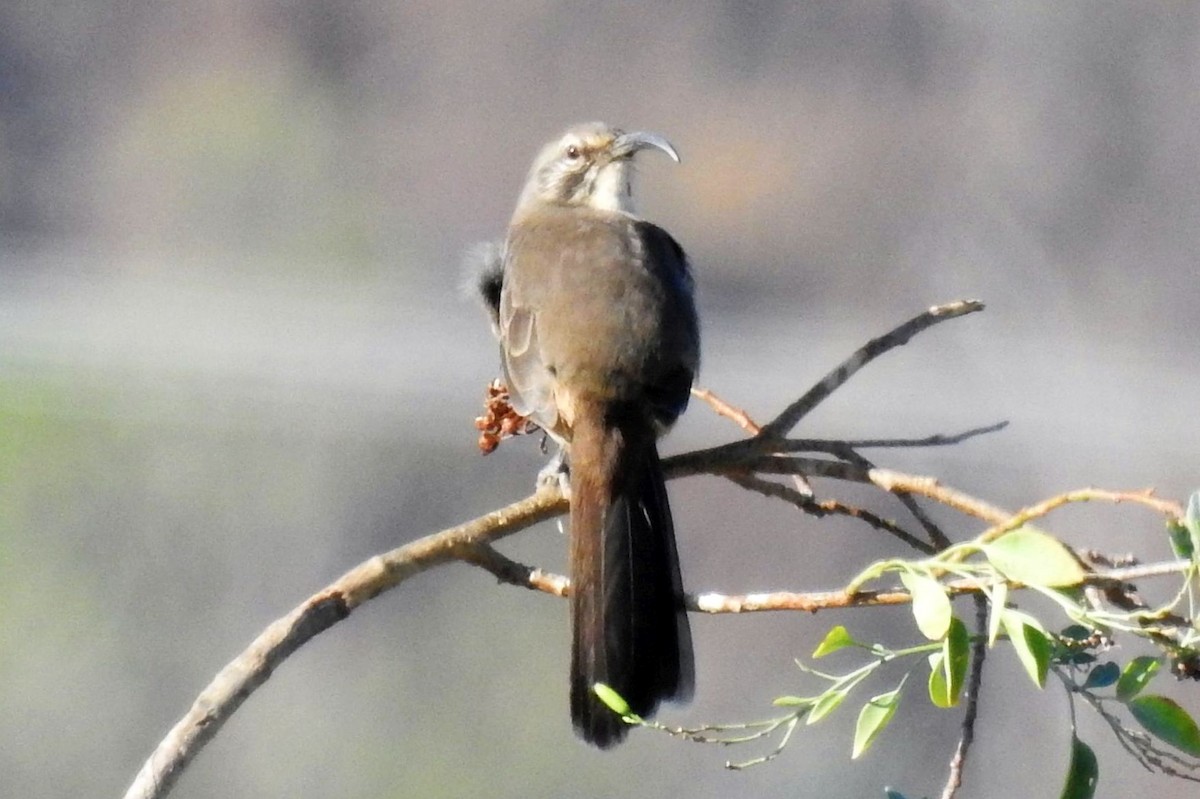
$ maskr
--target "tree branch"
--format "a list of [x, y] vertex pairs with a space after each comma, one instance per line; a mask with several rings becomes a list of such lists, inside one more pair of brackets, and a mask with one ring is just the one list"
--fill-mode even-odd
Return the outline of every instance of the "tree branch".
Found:
[[[513, 562], [488, 545], [566, 511], [568, 504], [556, 488], [546, 488], [527, 498], [469, 522], [438, 532], [367, 560], [269, 626], [243, 653], [222, 669], [148, 759], [126, 793], [125, 799], [154, 799], [165, 796], [181, 772], [243, 702], [268, 679], [272, 671], [303, 644], [347, 616], [362, 603], [430, 568], [458, 559], [484, 568], [501, 580], [563, 597], [569, 588], [566, 578]], [[837, 590], [799, 593], [782, 591], [735, 595], [708, 592], [688, 597], [689, 610], [707, 613], [737, 613], [784, 610], [813, 612], [838, 608], [906, 604], [911, 598], [904, 591], [872, 591], [852, 593]], [[1183, 572], [1189, 565], [1186, 560], [1098, 571], [1087, 576], [1087, 584], [1113, 585], [1144, 577]], [[1068, 495], [1076, 500], [1097, 499], [1140, 502], [1168, 513], [1172, 505], [1142, 492], [1112, 492], [1090, 489]], [[952, 594], [977, 593], [985, 587], [974, 581], [956, 581], [946, 584]], [[905, 487], [925, 484], [923, 479], [889, 473], [889, 484]], [[1059, 506], [1064, 502], [1047, 501], [1027, 512]]]
[[[688, 596], [688, 610], [714, 614], [774, 611], [802, 611], [812, 613], [824, 610], [885, 605], [902, 605], [911, 603], [911, 596], [904, 590], [848, 592], [844, 590], [800, 592], [780, 591], [730, 595], [710, 592]], [[1178, 560], [1092, 572], [1086, 575], [1081, 584], [1088, 585], [1109, 586], [1140, 579], [1185, 573], [1190, 567], [1190, 561]], [[960, 579], [944, 583], [945, 587], [952, 596], [981, 594], [992, 586], [976, 580]], [[1010, 588], [1015, 591], [1024, 588], [1021, 583], [1009, 582]]]
[[760, 436], [767, 439], [781, 439], [803, 418], [870, 361], [890, 350], [905, 344], [914, 336], [935, 324], [984, 309], [983, 303], [972, 300], [963, 300], [939, 306], [935, 306], [884, 335], [871, 340], [848, 358], [762, 429]]
[[[562, 597], [570, 590], [567, 578], [517, 563], [494, 549], [490, 544], [567, 511], [568, 503], [557, 488], [547, 487], [532, 496], [474, 520], [419, 539], [384, 554], [370, 558], [266, 628], [242, 654], [223, 668], [148, 758], [125, 795], [125, 799], [157, 799], [165, 797], [180, 774], [234, 712], [301, 645], [348, 616], [363, 603], [419, 573], [451, 561], [463, 561], [487, 570], [501, 581]], [[752, 438], [663, 460], [667, 478], [705, 473], [724, 476], [749, 489], [788, 501], [809, 513], [854, 516], [927, 554], [936, 549], [895, 524], [874, 514], [832, 500], [821, 502], [758, 475], [784, 474], [868, 483], [906, 499], [921, 495], [993, 525], [986, 534], [998, 535], [1067, 502], [1097, 499], [1117, 502], [1134, 501], [1176, 518], [1183, 514], [1178, 505], [1154, 498], [1147, 492], [1120, 493], [1090, 489], [1059, 496], [1014, 515], [928, 478], [873, 467], [853, 451], [855, 446], [935, 446], [998, 429], [997, 424], [950, 437], [936, 436], [927, 439], [829, 442], [784, 439], [786, 432], [866, 363], [938, 322], [980, 310], [979, 302], [965, 301], [933, 308], [863, 347]], [[861, 591], [854, 593], [844, 591], [778, 592], [732, 595], [708, 592], [686, 597], [688, 609], [698, 613], [738, 613], [777, 610], [810, 611], [908, 603], [911, 597], [904, 591]], [[1188, 562], [1178, 562], [1099, 570], [1087, 575], [1086, 583], [1113, 586], [1138, 578], [1186, 571]], [[758, 429], [748, 415], [702, 390], [696, 394], [747, 430]], [[979, 593], [985, 586], [962, 580], [946, 584], [952, 594]], [[972, 722], [979, 677], [974, 675], [967, 706]], [[795, 451], [821, 452], [835, 457], [810, 458], [784, 454]], [[964, 757], [972, 735], [965, 725], [959, 753]], [[982, 653], [976, 653], [976, 669], [982, 662]]]
[[[799, 592], [781, 590], [738, 594], [711, 592], [685, 594], [684, 604], [689, 611], [710, 614], [733, 614], [773, 611], [799, 611], [813, 613], [820, 611], [866, 607], [903, 605], [911, 603], [911, 595], [905, 590], [879, 590], [850, 592], [843, 589]], [[503, 583], [538, 591], [557, 597], [569, 596], [570, 582], [567, 577], [523, 564], [513, 560], [487, 545], [477, 545], [471, 550], [485, 550], [485, 555], [465, 554], [463, 559], [489, 571]], [[1119, 586], [1134, 580], [1167, 576], [1186, 572], [1190, 565], [1189, 561], [1177, 560], [1100, 570], [1087, 574], [1081, 584], [1087, 586]], [[960, 579], [943, 583], [950, 596], [980, 596], [990, 588], [991, 584], [969, 579]], [[1016, 582], [1009, 582], [1011, 590], [1022, 590], [1025, 586]]]

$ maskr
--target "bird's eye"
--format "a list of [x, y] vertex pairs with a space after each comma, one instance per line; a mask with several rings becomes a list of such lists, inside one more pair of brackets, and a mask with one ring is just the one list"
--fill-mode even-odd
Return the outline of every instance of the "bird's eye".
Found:
[[570, 160], [575, 160], [579, 158], [581, 154], [578, 146], [572, 144], [567, 147], [565, 151], [566, 157]]

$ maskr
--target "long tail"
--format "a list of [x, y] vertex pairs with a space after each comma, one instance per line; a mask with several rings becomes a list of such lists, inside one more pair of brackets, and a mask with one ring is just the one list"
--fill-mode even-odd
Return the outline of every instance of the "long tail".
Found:
[[682, 585], [672, 519], [653, 429], [641, 413], [595, 404], [577, 408], [571, 446], [570, 572], [572, 583], [571, 608], [573, 639], [571, 674], [571, 715], [577, 734], [602, 749], [622, 741], [629, 727], [592, 694], [592, 685], [602, 681], [620, 694], [636, 714], [649, 717], [662, 699], [684, 699], [691, 695], [694, 671], [690, 630], [683, 605]]

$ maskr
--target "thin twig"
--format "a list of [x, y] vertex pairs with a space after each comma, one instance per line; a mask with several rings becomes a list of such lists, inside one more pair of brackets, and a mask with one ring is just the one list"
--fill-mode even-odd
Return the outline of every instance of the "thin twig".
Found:
[[[732, 614], [773, 611], [800, 611], [814, 613], [822, 610], [909, 604], [912, 596], [902, 590], [848, 592], [843, 590], [801, 592], [779, 591], [739, 594], [724, 594], [713, 592], [685, 595], [684, 604], [689, 611], [711, 614]], [[474, 543], [462, 549], [461, 559], [485, 569], [503, 583], [535, 590], [552, 596], [563, 597], [569, 595], [569, 581], [567, 577], [523, 564], [507, 557], [487, 544]], [[1179, 560], [1102, 570], [1088, 574], [1083, 581], [1083, 585], [1113, 585], [1135, 580], [1183, 573], [1190, 567], [1189, 561]], [[976, 580], [962, 579], [943, 583], [951, 596], [981, 595], [992, 586]], [[1020, 590], [1024, 586], [1010, 582], [1011, 590]], [[328, 589], [316, 598], [328, 593]]]
[[[731, 420], [751, 436], [757, 436], [762, 429], [747, 412], [728, 403], [708, 389], [693, 387], [691, 391], [692, 395], [707, 403], [718, 415]], [[812, 486], [803, 475], [796, 474], [791, 476], [796, 491], [811, 498], [815, 495]]]
[[872, 439], [848, 440], [836, 443], [856, 449], [885, 448], [919, 448], [957, 445], [969, 439], [997, 432], [1007, 427], [1009, 423], [1006, 419], [989, 425], [974, 428], [954, 434], [937, 434], [917, 439]]
[[897, 497], [901, 504], [905, 506], [926, 532], [933, 546], [940, 551], [951, 546], [952, 542], [931, 517], [919, 504], [913, 496], [906, 494], [898, 494]]
[[663, 467], [668, 479], [694, 474], [712, 474], [721, 475], [750, 471], [772, 474], [794, 475], [799, 474], [811, 477], [822, 477], [860, 483], [873, 483], [869, 470], [844, 461], [822, 458], [813, 458], [768, 454], [751, 455], [731, 462], [719, 456], [713, 456], [715, 449], [674, 456], [663, 461]]
[[[770, 474], [796, 474], [872, 484], [890, 493], [925, 496], [968, 515], [993, 524], [1002, 524], [1008, 521], [1012, 514], [996, 506], [944, 485], [934, 478], [907, 474], [884, 468], [869, 468], [842, 460], [757, 453], [745, 444], [759, 444], [758, 438], [745, 442], [736, 442], [736, 446], [725, 445], [674, 456], [663, 460], [664, 472], [669, 479], [700, 474], [714, 474], [723, 475], [753, 471]], [[1137, 495], [1125, 498], [1135, 500]]]
[[708, 389], [694, 386], [691, 390], [692, 395], [708, 404], [717, 415], [732, 421], [745, 432], [751, 436], [757, 435], [762, 428], [750, 417], [746, 411], [730, 404]]
[[927, 497], [970, 516], [995, 524], [1003, 524], [1011, 518], [1011, 513], [957, 490], [943, 485], [935, 478], [908, 474], [876, 467], [871, 468], [842, 460], [776, 455], [752, 455], [743, 457], [731, 464], [722, 458], [725, 448], [713, 448], [665, 459], [663, 465], [668, 478], [704, 473], [726, 474], [750, 470], [770, 474], [801, 474], [862, 483], [869, 483], [896, 495], [913, 494]]
[[728, 474], [726, 478], [742, 487], [752, 491], [788, 502], [805, 512], [819, 517], [826, 515], [840, 515], [859, 519], [871, 526], [897, 538], [906, 544], [926, 554], [933, 554], [937, 551], [931, 546], [901, 527], [895, 522], [881, 517], [869, 511], [831, 499], [817, 500], [801, 492], [775, 482], [749, 474]]
[[1065, 492], [1018, 511], [1005, 520], [996, 524], [981, 535], [981, 540], [985, 542], [992, 540], [1008, 532], [1067, 504], [1094, 501], [1106, 501], [1114, 504], [1131, 503], [1140, 504], [1173, 519], [1181, 518], [1184, 512], [1182, 506], [1178, 503], [1155, 496], [1152, 488], [1136, 491], [1119, 492], [1088, 487], [1088, 488]]
[[927, 497], [967, 515], [992, 523], [1002, 523], [1012, 515], [1003, 509], [954, 489], [943, 485], [936, 479], [931, 477], [911, 475], [888, 469], [875, 468], [871, 470], [870, 482], [886, 491], [898, 494], [911, 494]]
[[515, 585], [561, 597], [569, 596], [570, 580], [566, 577], [522, 564], [505, 556], [489, 544], [480, 543], [464, 549], [462, 557], [464, 561], [480, 567], [494, 575], [502, 583]]
[[972, 664], [965, 691], [965, 705], [959, 740], [949, 766], [948, 778], [941, 799], [954, 799], [961, 785], [967, 757], [973, 740], [982, 680], [983, 666], [987, 651], [988, 601], [981, 593], [973, 596], [976, 614], [975, 625], [976, 636], [971, 648]]
[[[940, 551], [951, 546], [952, 542], [942, 529], [934, 522], [932, 518], [919, 504], [914, 497], [906, 493], [898, 493], [897, 498], [909, 511], [925, 531], [933, 548]], [[848, 447], [837, 453], [844, 459], [866, 469], [875, 469], [874, 464], [863, 456]]]
[[862, 449], [893, 448], [921, 448], [957, 445], [973, 438], [999, 431], [1008, 426], [1008, 421], [1001, 421], [990, 425], [974, 428], [954, 434], [935, 434], [919, 438], [892, 438], [850, 439], [843, 440], [811, 438], [788, 438], [773, 442], [770, 447], [771, 451], [778, 453], [787, 452], [821, 452], [834, 454], [847, 447], [855, 450]]
[[914, 336], [937, 323], [984, 309], [983, 303], [972, 300], [963, 300], [931, 308], [880, 337], [873, 339], [856, 351], [812, 388], [764, 427], [760, 434], [765, 439], [782, 439], [798, 422], [871, 360], [896, 347], [906, 344]]
[[[819, 611], [846, 608], [910, 604], [911, 596], [903, 590], [848, 592], [844, 590], [801, 592], [779, 591], [730, 595], [711, 592], [688, 596], [687, 605], [689, 610], [711, 613], [737, 613], [775, 611], [801, 611], [814, 613]], [[1179, 560], [1108, 570], [1086, 574], [1081, 585], [1107, 585], [1141, 579], [1185, 573], [1191, 566], [1190, 561]], [[992, 587], [990, 583], [969, 579], [960, 579], [943, 583], [950, 596], [984, 593]], [[1009, 582], [1010, 589], [1017, 590], [1024, 588], [1021, 583]]]
[[938, 434], [918, 439], [873, 439], [839, 440], [809, 438], [805, 439], [790, 438], [768, 442], [758, 438], [744, 439], [676, 456], [674, 460], [690, 465], [702, 462], [720, 463], [733, 467], [764, 454], [780, 454], [794, 452], [810, 452], [836, 454], [848, 447], [853, 449], [888, 448], [915, 448], [950, 445], [1000, 429], [1008, 424], [1001, 422], [986, 427], [976, 428], [956, 434]]

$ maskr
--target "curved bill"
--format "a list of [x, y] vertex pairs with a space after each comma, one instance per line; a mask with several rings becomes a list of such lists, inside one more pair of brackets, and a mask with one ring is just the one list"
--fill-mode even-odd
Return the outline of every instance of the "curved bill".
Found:
[[656, 133], [640, 131], [621, 134], [613, 143], [611, 152], [617, 157], [629, 157], [640, 150], [651, 148], [656, 149], [664, 153], [677, 163], [681, 160], [676, 150], [667, 139]]

